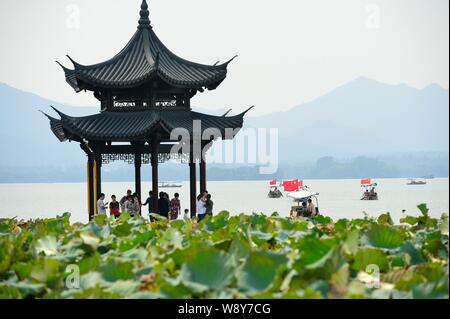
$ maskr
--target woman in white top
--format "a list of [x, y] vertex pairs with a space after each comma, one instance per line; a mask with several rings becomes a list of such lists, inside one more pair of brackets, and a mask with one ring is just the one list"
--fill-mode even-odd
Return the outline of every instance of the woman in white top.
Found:
[[204, 197], [201, 193], [197, 198], [197, 205], [196, 203], [198, 222], [199, 220], [199, 222], [205, 218], [206, 214], [206, 209], [204, 199]]

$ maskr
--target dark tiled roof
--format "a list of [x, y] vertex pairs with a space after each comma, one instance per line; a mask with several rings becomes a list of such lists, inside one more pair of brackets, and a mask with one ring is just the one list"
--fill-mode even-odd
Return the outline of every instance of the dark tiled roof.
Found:
[[[71, 139], [78, 140], [107, 141], [118, 142], [143, 140], [148, 138], [154, 130], [162, 129], [168, 133], [177, 128], [185, 128], [192, 136], [194, 128], [194, 120], [201, 120], [201, 133], [210, 128], [217, 129], [221, 132], [223, 138], [225, 138], [225, 129], [229, 128], [234, 130], [242, 128], [244, 116], [248, 110], [238, 115], [229, 117], [223, 116], [215, 116], [189, 111], [163, 111], [153, 110], [122, 112], [104, 112], [90, 116], [80, 117], [71, 117], [55, 109], [61, 118], [60, 120], [47, 115], [50, 120], [51, 129], [60, 141], [70, 140]], [[227, 137], [234, 138], [234, 135]]]
[[135, 87], [140, 85], [152, 78], [157, 76], [171, 85], [178, 87], [197, 89], [207, 88], [214, 89], [227, 77], [227, 66], [231, 60], [221, 65], [204, 65], [184, 60], [173, 53], [161, 42], [151, 27], [147, 5], [143, 0], [138, 29], [132, 38], [122, 51], [110, 60], [98, 64], [87, 66], [82, 65], [71, 59], [74, 65], [74, 70], [63, 67], [67, 81], [77, 92], [86, 88], [95, 87], [115, 89]]

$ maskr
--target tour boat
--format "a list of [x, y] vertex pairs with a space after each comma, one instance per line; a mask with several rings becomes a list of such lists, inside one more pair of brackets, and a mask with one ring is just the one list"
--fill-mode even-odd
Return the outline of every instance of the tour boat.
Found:
[[315, 211], [315, 215], [319, 215], [319, 206], [318, 199], [319, 193], [305, 190], [302, 189], [297, 191], [288, 193], [287, 196], [289, 198], [293, 201], [293, 205], [291, 207], [291, 216], [306, 216], [306, 205], [309, 199], [314, 199], [314, 200], [316, 204]]
[[368, 179], [362, 179], [361, 182], [361, 187], [365, 189], [362, 197], [361, 200], [378, 200], [378, 192], [372, 193], [370, 191], [368, 196], [365, 195], [369, 188], [371, 189], [375, 189], [378, 185], [377, 183], [373, 182], [371, 178], [366, 178]]
[[407, 183], [407, 185], [424, 185], [428, 183], [424, 180], [420, 179], [409, 179]]
[[268, 195], [269, 198], [279, 198], [283, 197], [283, 195], [281, 191], [276, 187], [270, 187], [270, 189]]
[[159, 188], [181, 188], [182, 186], [181, 184], [171, 183], [163, 182], [159, 184]]
[[279, 198], [283, 197], [283, 195], [279, 188], [281, 185], [277, 180], [273, 180], [269, 182], [269, 189], [268, 198]]

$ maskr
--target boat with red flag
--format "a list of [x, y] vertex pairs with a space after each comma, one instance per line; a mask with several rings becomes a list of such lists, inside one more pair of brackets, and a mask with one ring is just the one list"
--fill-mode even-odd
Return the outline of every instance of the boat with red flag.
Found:
[[375, 188], [379, 185], [375, 182], [373, 182], [371, 178], [367, 178], [365, 179], [361, 179], [360, 183], [361, 187], [365, 189], [363, 194], [361, 200], [378, 200], [378, 194]]
[[279, 198], [283, 197], [283, 193], [280, 191], [279, 187], [281, 187], [281, 183], [274, 179], [269, 182], [269, 190], [268, 197], [271, 198]]

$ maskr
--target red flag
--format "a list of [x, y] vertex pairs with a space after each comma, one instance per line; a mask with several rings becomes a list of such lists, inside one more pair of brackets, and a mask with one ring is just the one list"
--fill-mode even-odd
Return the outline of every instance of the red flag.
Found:
[[302, 180], [298, 180], [298, 187], [301, 188], [304, 186], [304, 181]]
[[273, 180], [271, 181], [270, 182], [270, 186], [277, 186], [277, 180]]
[[299, 182], [296, 178], [296, 180], [289, 181], [285, 181], [283, 184], [284, 188], [284, 191], [289, 192], [293, 192], [298, 191], [299, 187]]
[[372, 183], [371, 179], [369, 178], [367, 179], [362, 179], [361, 181], [361, 185], [371, 185]]

